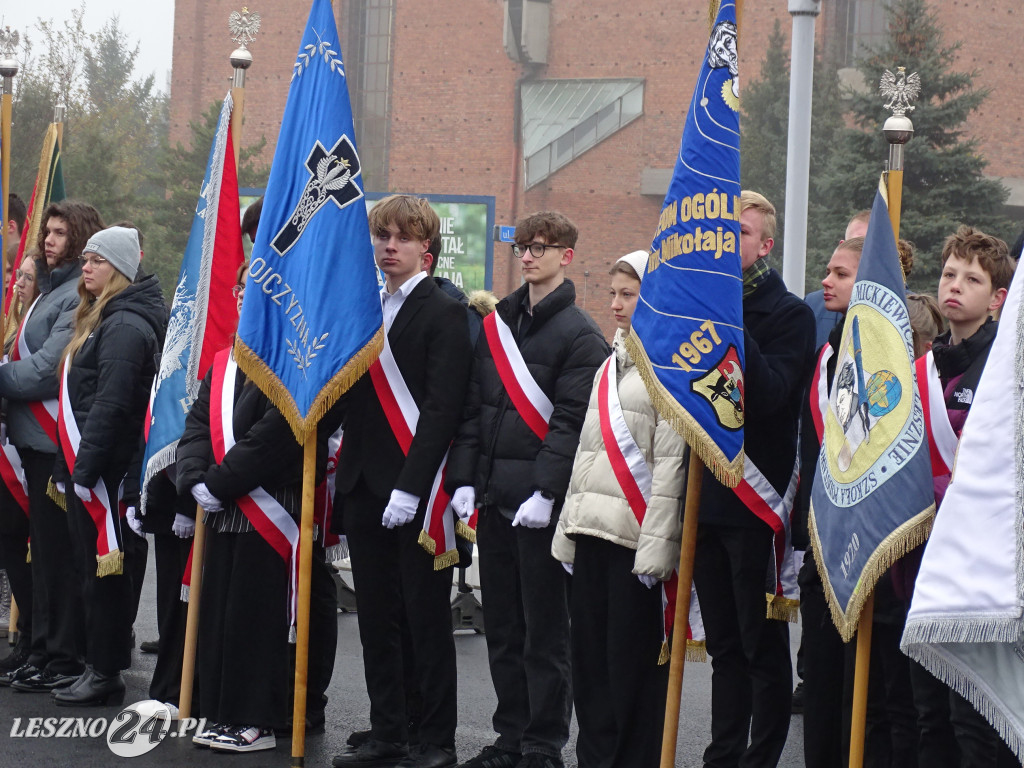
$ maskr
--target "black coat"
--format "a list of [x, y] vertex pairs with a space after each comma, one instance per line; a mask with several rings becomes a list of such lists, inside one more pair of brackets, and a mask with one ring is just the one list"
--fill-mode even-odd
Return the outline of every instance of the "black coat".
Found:
[[340, 496], [349, 494], [361, 476], [376, 497], [387, 499], [394, 488], [411, 494], [426, 502], [437, 470], [456, 431], [465, 397], [471, 359], [465, 308], [457, 301], [445, 295], [432, 279], [426, 278], [414, 287], [397, 314], [388, 333], [389, 344], [403, 378], [421, 413], [408, 455], [404, 455], [389, 425], [368, 373], [360, 378], [340, 402], [344, 415], [344, 436], [336, 477], [336, 493]]
[[[745, 407], [744, 440], [746, 457], [758, 467], [780, 496], [784, 495], [791, 478], [796, 458], [799, 424], [806, 388], [814, 362], [815, 324], [813, 312], [807, 304], [787, 290], [780, 276], [773, 269], [763, 284], [743, 300], [745, 358]], [[718, 482], [707, 468], [703, 476], [700, 523], [754, 527], [766, 525], [746, 508], [735, 492]]]
[[541, 442], [515, 409], [501, 381], [484, 333], [476, 344], [468, 397], [459, 433], [453, 446], [446, 485], [450, 490], [466, 485], [475, 485], [478, 505], [495, 504], [514, 511], [537, 489], [553, 494], [560, 504], [566, 493], [596, 370], [609, 357], [610, 349], [594, 320], [576, 305], [573, 282], [567, 280], [535, 306], [525, 334], [518, 331], [529, 286], [525, 285], [498, 303], [496, 311], [511, 329], [532, 376], [554, 406], [546, 438]]
[[[82, 435], [71, 482], [93, 489], [100, 477], [115, 487], [107, 487], [112, 495], [139, 451], [152, 382], [157, 370], [167, 322], [167, 311], [157, 276], [149, 276], [129, 286], [108, 303], [98, 326], [75, 355], [68, 373], [69, 402]], [[58, 480], [68, 480], [62, 450], [58, 455], [54, 478]]]

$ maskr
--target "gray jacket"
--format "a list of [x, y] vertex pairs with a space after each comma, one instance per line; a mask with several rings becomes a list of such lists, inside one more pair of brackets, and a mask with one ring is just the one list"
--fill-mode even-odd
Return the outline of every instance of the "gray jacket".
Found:
[[56, 454], [57, 446], [43, 430], [29, 409], [30, 402], [57, 398], [58, 391], [57, 369], [64, 350], [73, 335], [74, 315], [80, 300], [77, 291], [78, 279], [81, 273], [81, 265], [77, 259], [48, 273], [44, 259], [38, 259], [36, 263], [38, 286], [41, 294], [23, 331], [26, 346], [31, 352], [28, 358], [10, 362], [0, 367], [0, 396], [7, 399], [7, 423], [9, 440], [19, 450], [25, 448]]

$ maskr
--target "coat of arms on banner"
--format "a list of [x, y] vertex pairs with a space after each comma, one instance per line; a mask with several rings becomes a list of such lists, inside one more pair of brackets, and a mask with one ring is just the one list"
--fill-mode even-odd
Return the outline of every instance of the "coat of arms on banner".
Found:
[[726, 429], [733, 430], [742, 428], [743, 424], [744, 382], [742, 369], [736, 347], [730, 344], [722, 358], [703, 376], [694, 380], [691, 384], [691, 390], [705, 398], [711, 405], [719, 425]]

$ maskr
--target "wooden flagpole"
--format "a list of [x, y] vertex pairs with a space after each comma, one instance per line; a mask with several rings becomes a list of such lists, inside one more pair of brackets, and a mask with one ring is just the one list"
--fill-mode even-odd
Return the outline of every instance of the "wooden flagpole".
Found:
[[206, 532], [203, 509], [197, 505], [196, 522], [192, 547], [192, 566], [190, 580], [185, 641], [179, 697], [179, 722], [183, 722], [191, 716], [191, 708], [199, 621], [200, 601], [201, 601]]
[[673, 623], [669, 678], [665, 712], [660, 768], [673, 768], [675, 762], [687, 636], [687, 632], [696, 542], [698, 516], [704, 464], [688, 446], [687, 451], [687, 475], [675, 611]]
[[[919, 95], [919, 80], [916, 73], [906, 78], [904, 68], [900, 67], [898, 71], [899, 78], [887, 70], [881, 81], [881, 92], [890, 100], [886, 107], [893, 110], [893, 114], [884, 122], [883, 131], [889, 143], [889, 155], [887, 171], [885, 175], [887, 202], [891, 223], [895, 238], [899, 240], [904, 162], [903, 146], [914, 136], [913, 124], [905, 113], [914, 109], [908, 103]], [[849, 768], [859, 768], [863, 767], [867, 701], [874, 600], [872, 594], [865, 603], [858, 624], [856, 658], [851, 726]]]
[[303, 454], [302, 500], [300, 530], [298, 596], [295, 660], [295, 672], [292, 743], [292, 765], [296, 768], [302, 768], [304, 761], [305, 740], [310, 606], [315, 480], [316, 470], [317, 436], [315, 428], [305, 439]]

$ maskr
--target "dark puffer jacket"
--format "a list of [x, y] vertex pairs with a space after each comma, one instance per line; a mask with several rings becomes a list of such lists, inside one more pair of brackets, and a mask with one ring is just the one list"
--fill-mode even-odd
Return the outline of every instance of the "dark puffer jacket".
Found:
[[[525, 303], [529, 286], [525, 285], [498, 303], [496, 311], [512, 331], [531, 375], [554, 405], [546, 439], [542, 442], [516, 411], [500, 379], [484, 333], [476, 343], [470, 386], [463, 420], [451, 451], [446, 484], [450, 490], [466, 485], [475, 485], [478, 505], [497, 505], [513, 511], [536, 490], [550, 492], [560, 505], [566, 493], [595, 372], [611, 351], [595, 322], [575, 304], [575, 289], [571, 281], [567, 280], [534, 307], [532, 317], [526, 314]], [[520, 320], [529, 321], [524, 334], [520, 332]]]
[[[123, 479], [139, 448], [152, 381], [158, 367], [167, 321], [167, 311], [157, 276], [148, 276], [129, 286], [106, 305], [99, 325], [75, 355], [68, 373], [68, 387], [71, 406], [81, 433], [81, 444], [70, 481], [92, 489], [101, 477], [109, 484], [117, 485]], [[67, 469], [64, 465], [63, 452], [58, 452], [55, 480], [67, 479]]]

